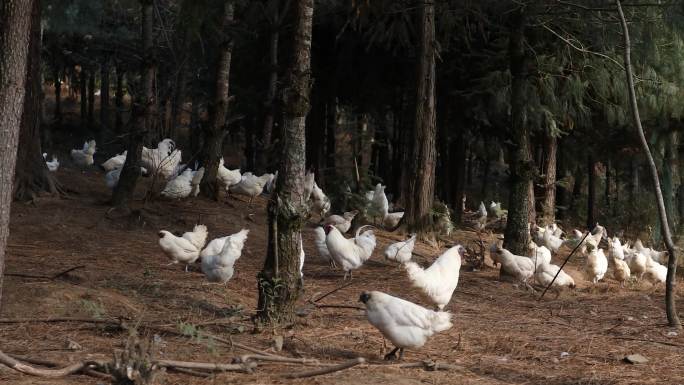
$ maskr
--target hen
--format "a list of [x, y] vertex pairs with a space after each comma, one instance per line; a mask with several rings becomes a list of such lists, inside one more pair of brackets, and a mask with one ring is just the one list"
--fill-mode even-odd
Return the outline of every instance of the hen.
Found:
[[188, 265], [193, 263], [199, 258], [200, 249], [197, 247], [189, 240], [184, 237], [178, 237], [167, 231], [163, 230], [158, 233], [160, 246], [166, 255], [172, 260], [171, 264], [181, 262], [186, 264], [185, 269], [187, 272]]
[[543, 264], [550, 264], [552, 255], [550, 250], [544, 246], [538, 246], [531, 240], [528, 245], [529, 258], [530, 258], [534, 261], [536, 266], [539, 266]]
[[198, 250], [202, 250], [205, 245], [208, 234], [207, 227], [204, 225], [195, 225], [192, 232], [185, 232], [182, 236], [182, 238], [186, 239], [192, 243]]
[[53, 155], [51, 161], [47, 161], [47, 153], [43, 153], [43, 157], [45, 161], [47, 167], [50, 172], [54, 172], [58, 170], [60, 164], [57, 158]]
[[101, 164], [102, 168], [107, 172], [123, 167], [124, 164], [126, 159], [127, 154], [127, 150], [122, 153], [114, 156], [110, 158], [105, 162]]
[[655, 261], [649, 256], [647, 256], [645, 269], [643, 277], [653, 283], [665, 283], [667, 275], [667, 266], [662, 265]]
[[[211, 241], [207, 247], [202, 252], [201, 268], [207, 279], [211, 282], [227, 283], [233, 275], [235, 261], [240, 258], [245, 243], [249, 232], [246, 228], [232, 235]], [[220, 252], [214, 253], [215, 247], [221, 245]]]
[[423, 291], [437, 307], [441, 311], [448, 304], [458, 283], [461, 265], [462, 255], [465, 251], [464, 246], [458, 245], [447, 250], [439, 257], [435, 261], [429, 268], [424, 269], [414, 262], [409, 261], [405, 265], [409, 280], [417, 287]]
[[480, 202], [480, 204], [477, 213], [477, 217], [475, 225], [476, 230], [480, 231], [485, 229], [487, 222], [487, 211], [484, 202]]
[[535, 273], [535, 263], [530, 258], [513, 254], [508, 250], [494, 243], [491, 248], [491, 255], [493, 262], [501, 264], [501, 269], [508, 274], [514, 277], [527, 287], [530, 288], [528, 281]]
[[94, 162], [93, 156], [96, 151], [96, 140], [91, 140], [84, 143], [83, 149], [72, 149], [70, 154], [72, 159], [76, 165], [83, 167], [92, 165]]
[[170, 198], [186, 198], [191, 195], [192, 190], [193, 170], [186, 168], [183, 173], [179, 175], [174, 178], [169, 180], [164, 188], [161, 192], [161, 195]]
[[622, 259], [612, 255], [612, 260], [614, 265], [613, 274], [614, 279], [619, 282], [621, 287], [624, 287], [624, 282], [630, 278], [631, 272], [629, 267], [627, 263]]
[[341, 234], [337, 228], [331, 225], [326, 225], [324, 229], [326, 233], [326, 244], [331, 256], [335, 261], [345, 271], [344, 280], [348, 274], [351, 280], [352, 276], [352, 271], [361, 267], [371, 256], [376, 244], [375, 236], [372, 230], [367, 230], [361, 234], [362, 226], [357, 230], [356, 237], [352, 239], [347, 239]]
[[625, 261], [629, 268], [631, 273], [636, 275], [637, 279], [641, 279], [646, 270], [647, 260], [647, 256], [639, 252], [634, 249], [625, 250]]
[[403, 352], [405, 348], [419, 348], [423, 346], [429, 337], [436, 333], [450, 329], [452, 325], [450, 312], [433, 311], [408, 301], [378, 291], [362, 292], [359, 301], [365, 304], [367, 317], [370, 323], [380, 331], [384, 337], [390, 340], [396, 347], [384, 357], [387, 361], [396, 357], [396, 353], [399, 349], [399, 359], [403, 359]]
[[197, 197], [199, 195], [200, 191], [200, 184], [203, 178], [205, 172], [205, 168], [204, 167], [200, 167], [197, 171], [193, 171], [193, 176], [191, 180], [191, 194], [193, 197]]
[[599, 248], [595, 248], [590, 243], [589, 250], [589, 254], [586, 261], [585, 270], [588, 279], [592, 281], [595, 284], [602, 279], [607, 271], [608, 266], [608, 262], [603, 250]]
[[416, 239], [416, 234], [413, 234], [409, 239], [391, 244], [386, 248], [384, 252], [385, 258], [390, 260], [394, 260], [402, 264], [410, 261], [415, 243]]
[[397, 227], [400, 221], [403, 217], [404, 215], [404, 211], [401, 211], [397, 212], [387, 213], [384, 217], [383, 222], [383, 226], [387, 229], [393, 229]]
[[151, 149], [144, 146], [143, 147], [141, 155], [141, 164], [153, 174], [159, 173], [163, 178], [167, 179], [177, 174], [178, 166], [180, 163], [182, 156], [181, 151], [177, 149], [174, 141], [167, 138], [158, 143], [157, 148]]
[[259, 177], [255, 176], [251, 172], [247, 172], [242, 175], [240, 182], [230, 187], [230, 192], [250, 197], [249, 202], [250, 208], [254, 198], [262, 193], [266, 185], [275, 177], [274, 174], [265, 174]]
[[314, 242], [315, 240], [315, 245], [318, 252], [319, 257], [330, 264], [332, 268], [337, 268], [335, 261], [331, 256], [330, 252], [328, 250], [326, 242], [326, 234], [324, 228], [319, 226], [314, 229], [315, 237]]
[[[553, 281], [553, 287], [562, 287], [566, 286], [572, 288], [576, 286], [573, 278], [558, 266], [554, 264], [547, 263], [543, 263], [537, 267], [535, 273], [535, 279], [538, 284], [547, 287]], [[558, 275], [554, 282], [553, 280], [557, 273]]]
[[230, 170], [224, 166], [224, 161], [223, 157], [221, 157], [217, 174], [217, 177], [225, 188], [227, 190], [229, 190], [231, 186], [238, 184], [241, 180], [241, 176], [240, 169]]
[[349, 212], [345, 212], [342, 216], [338, 215], [331, 215], [325, 219], [324, 224], [330, 224], [334, 226], [342, 233], [346, 233], [349, 229], [355, 216], [358, 214], [358, 210], [354, 210]]
[[378, 183], [375, 188], [371, 197], [367, 193], [367, 198], [370, 197], [369, 204], [368, 214], [377, 224], [377, 219], [383, 221], [388, 213], [389, 207], [389, 203], [384, 191], [386, 186], [381, 185], [383, 184]]
[[331, 203], [329, 199], [325, 194], [321, 188], [314, 182], [313, 189], [311, 196], [312, 205], [313, 211], [317, 213], [322, 219], [328, 211], [329, 211], [331, 207]]

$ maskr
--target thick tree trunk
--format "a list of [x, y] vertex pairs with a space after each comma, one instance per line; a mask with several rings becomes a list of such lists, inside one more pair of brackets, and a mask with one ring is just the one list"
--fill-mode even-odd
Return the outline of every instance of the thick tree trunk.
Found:
[[677, 261], [677, 256], [674, 244], [672, 240], [671, 234], [657, 170], [654, 160], [645, 137], [639, 114], [630, 57], [630, 40], [628, 26], [622, 9], [620, 0], [616, 0], [616, 4], [620, 18], [622, 28], [624, 43], [624, 59], [630, 103], [633, 121], [637, 131], [643, 151], [646, 155], [652, 179], [663, 236], [669, 256], [668, 261], [668, 268], [666, 282], [666, 310], [669, 326], [681, 329], [682, 327], [676, 308], [675, 295], [675, 285]]
[[529, 186], [534, 168], [534, 164], [530, 156], [529, 141], [529, 129], [526, 123], [524, 114], [525, 104], [524, 92], [526, 57], [524, 44], [525, 38], [525, 10], [517, 9], [513, 15], [508, 48], [509, 50], [510, 70], [512, 78], [511, 93], [511, 119], [512, 141], [514, 145], [512, 150], [511, 173], [511, 186], [507, 224], [505, 231], [505, 237], [504, 246], [513, 253], [523, 256], [530, 239], [528, 228], [529, 214]]
[[595, 168], [596, 164], [593, 157], [591, 153], [590, 153], [587, 159], [587, 169], [586, 169], [588, 181], [587, 211], [587, 220], [586, 224], [588, 229], [593, 229], [596, 223], [597, 219], [597, 207], [596, 203], [597, 197], [596, 175]]
[[222, 144], [226, 132], [225, 127], [229, 104], [229, 82], [233, 45], [233, 40], [228, 31], [234, 20], [234, 3], [228, 0], [225, 4], [223, 27], [226, 37], [220, 46], [218, 58], [215, 64], [215, 79], [212, 102], [209, 106], [209, 122], [204, 131], [204, 144], [201, 156], [202, 162], [205, 172], [200, 185], [201, 195], [218, 200], [222, 191], [217, 178], [219, 163], [222, 156]]
[[19, 131], [24, 101], [28, 50], [30, 38], [31, 15], [33, 0], [3, 0], [0, 4], [0, 117], [0, 147], [4, 149], [0, 153], [0, 213], [0, 303], [2, 303], [2, 291], [7, 241], [9, 234], [10, 211], [12, 199], [13, 184], [19, 135]]
[[551, 135], [550, 134], [547, 138], [546, 158], [547, 157], [545, 172], [544, 194], [543, 213], [543, 220], [544, 224], [550, 224], [555, 223], [556, 199], [556, 176], [557, 154], [557, 138]]
[[101, 67], [100, 76], [101, 82], [100, 105], [100, 119], [102, 128], [106, 130], [109, 126], [110, 106], [110, 96], [109, 92], [110, 86], [110, 67], [109, 58], [105, 57]]
[[116, 81], [115, 102], [115, 106], [116, 110], [115, 115], [115, 132], [120, 133], [123, 127], [124, 100], [124, 83], [125, 73], [121, 67], [116, 67]]
[[39, 192], [57, 193], [59, 188], [53, 174], [49, 172], [42, 156], [40, 132], [41, 123], [42, 95], [40, 70], [41, 64], [41, 52], [40, 29], [41, 12], [40, 1], [34, 1], [32, 10], [31, 33], [28, 58], [26, 68], [27, 72], [26, 77], [24, 107], [22, 115], [14, 185], [14, 198], [21, 201], [33, 200]]
[[[261, 146], [259, 153], [259, 157], [258, 166], [265, 171], [269, 164], [269, 160], [272, 149], [272, 134], [276, 111], [276, 98], [278, 78], [278, 54], [279, 32], [280, 25], [272, 26], [272, 30], [269, 37], [269, 77], [266, 96], [264, 102], [264, 117], [262, 129]], [[274, 20], [279, 20], [279, 16], [277, 6]]]
[[88, 78], [86, 67], [85, 65], [81, 65], [81, 70], [79, 74], [80, 98], [80, 108], [81, 124], [83, 128], [87, 127], [88, 106], [87, 101], [87, 76]]
[[133, 198], [134, 193], [140, 173], [140, 163], [144, 137], [151, 124], [154, 114], [154, 108], [155, 104], [153, 90], [154, 75], [155, 71], [153, 47], [153, 26], [154, 22], [153, 9], [153, 0], [140, 0], [142, 17], [141, 22], [141, 34], [143, 58], [141, 69], [141, 81], [142, 91], [136, 100], [132, 102], [132, 120], [127, 151], [127, 157], [121, 172], [119, 182], [113, 191], [111, 205], [125, 209], [129, 209], [129, 203]]
[[[62, 119], [61, 102], [62, 80], [60, 76], [60, 66], [56, 64], [54, 75], [55, 101], [54, 113], [53, 117], [56, 123], [60, 124]], [[40, 37], [40, 32], [38, 34]]]
[[430, 230], [432, 223], [431, 211], [434, 199], [436, 155], [435, 141], [436, 136], [435, 87], [435, 42], [434, 3], [428, 0], [419, 9], [419, 32], [420, 36], [417, 71], [414, 134], [411, 145], [410, 166], [410, 176], [407, 181], [405, 203], [406, 211], [403, 219], [410, 232], [426, 232]]
[[257, 314], [261, 322], [274, 323], [292, 323], [295, 317], [295, 305], [302, 287], [302, 281], [299, 268], [300, 262], [300, 251], [303, 247], [301, 231], [306, 220], [308, 207], [304, 195], [305, 151], [305, 120], [309, 109], [311, 46], [314, 0], [298, 0], [293, 11], [294, 39], [292, 46], [292, 58], [285, 82], [283, 138], [281, 164], [278, 181], [274, 195], [269, 202], [268, 211], [269, 230], [267, 255], [264, 266], [258, 277], [259, 300]]
[[87, 120], [88, 128], [92, 130], [94, 127], [94, 113], [95, 91], [95, 71], [92, 67], [88, 72], [88, 111]]

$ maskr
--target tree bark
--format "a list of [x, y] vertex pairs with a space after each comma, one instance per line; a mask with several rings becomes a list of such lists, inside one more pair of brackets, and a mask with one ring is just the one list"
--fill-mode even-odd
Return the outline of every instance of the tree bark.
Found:
[[0, 303], [2, 303], [2, 291], [7, 240], [9, 235], [10, 212], [12, 199], [13, 181], [19, 137], [19, 130], [24, 100], [28, 49], [30, 40], [31, 13], [33, 6], [33, 0], [5, 0], [0, 3], [0, 117], [0, 145], [4, 150], [0, 152], [0, 184]]
[[464, 128], [459, 120], [459, 128], [457, 136], [452, 142], [449, 153], [450, 157], [449, 163], [451, 163], [455, 169], [454, 174], [452, 202], [452, 207], [454, 211], [454, 216], [453, 221], [457, 224], [461, 224], [463, 211], [462, 208], [462, 201], [465, 194], [466, 170], [466, 142], [464, 134]]
[[314, 4], [314, 0], [297, 0], [295, 8], [292, 13], [295, 28], [292, 47], [293, 56], [285, 80], [284, 99], [283, 103], [284, 111], [283, 137], [281, 164], [276, 190], [268, 205], [268, 219], [269, 223], [268, 250], [264, 266], [258, 277], [259, 300], [257, 314], [260, 320], [267, 323], [291, 323], [295, 317], [295, 304], [302, 289], [302, 280], [299, 272], [300, 250], [303, 246], [301, 231], [308, 215], [306, 199], [304, 195], [305, 153], [305, 120], [309, 109], [311, 52], [311, 44]]
[[630, 42], [629, 31], [621, 5], [620, 0], [616, 0], [616, 5], [620, 18], [622, 28], [624, 44], [624, 59], [632, 118], [638, 134], [642, 148], [647, 158], [648, 163], [656, 198], [658, 210], [664, 241], [669, 254], [668, 263], [668, 268], [666, 282], [666, 310], [669, 326], [681, 329], [682, 327], [676, 308], [675, 295], [675, 284], [677, 261], [677, 256], [671, 234], [666, 212], [657, 169], [648, 145], [641, 122], [638, 108], [630, 57]]
[[109, 92], [110, 86], [110, 67], [109, 58], [105, 56], [104, 60], [100, 69], [101, 88], [100, 99], [100, 119], [102, 128], [106, 130], [109, 126], [110, 122], [109, 123], [110, 110], [109, 106], [110, 102], [110, 96]]
[[202, 165], [206, 170], [200, 185], [201, 194], [212, 199], [219, 200], [222, 190], [217, 176], [220, 159], [222, 155], [222, 144], [226, 132], [225, 127], [229, 104], [230, 71], [234, 41], [228, 31], [234, 20], [234, 5], [232, 1], [227, 1], [224, 6], [224, 12], [223, 29], [225, 36], [219, 48], [219, 54], [215, 66], [215, 80], [213, 94], [213, 101], [209, 106], [209, 122], [204, 131], [204, 144], [201, 155]]
[[87, 121], [88, 129], [94, 129], [94, 112], [95, 90], [95, 71], [92, 67], [88, 72], [88, 94], [87, 92], [88, 100]]
[[[61, 96], [62, 82], [60, 76], [60, 65], [55, 64], [54, 77], [55, 99], [54, 115], [54, 119], [57, 124], [61, 123], [62, 118], [61, 107]], [[37, 34], [40, 36], [40, 33]]]
[[591, 153], [590, 153], [587, 159], [587, 169], [586, 169], [588, 181], [587, 211], [587, 220], [586, 225], [589, 230], [593, 229], [596, 223], [597, 219], [597, 208], [596, 201], [597, 197], [596, 178], [595, 166], [596, 164], [593, 157]]
[[548, 135], [546, 146], [547, 144], [546, 155], [547, 157], [545, 173], [544, 193], [543, 214], [543, 220], [544, 224], [550, 224], [555, 223], [556, 199], [556, 189], [557, 143], [557, 138], [552, 135]]
[[48, 170], [42, 155], [40, 132], [41, 124], [42, 94], [40, 70], [41, 64], [41, 42], [40, 38], [41, 18], [41, 8], [40, 1], [36, 0], [33, 3], [30, 40], [28, 47], [28, 57], [26, 67], [26, 91], [24, 99], [24, 107], [22, 115], [14, 185], [14, 198], [21, 201], [27, 201], [35, 199], [37, 194], [41, 192], [57, 193], [60, 189], [52, 173]]
[[140, 164], [144, 136], [151, 125], [154, 113], [155, 100], [153, 90], [154, 75], [155, 71], [153, 47], [153, 26], [154, 22], [153, 9], [153, 0], [140, 0], [142, 17], [141, 22], [141, 34], [143, 58], [141, 65], [141, 80], [142, 92], [132, 104], [132, 122], [129, 134], [129, 141], [127, 149], [127, 156], [120, 175], [119, 182], [113, 191], [111, 205], [127, 210], [134, 193], [140, 174]]
[[124, 85], [125, 71], [120, 67], [116, 67], [116, 81], [115, 102], [115, 106], [116, 110], [115, 115], [115, 132], [120, 133], [123, 127], [124, 100]]
[[436, 136], [435, 83], [435, 41], [434, 2], [426, 1], [418, 10], [420, 40], [418, 52], [414, 132], [409, 166], [410, 172], [406, 187], [405, 212], [404, 220], [410, 232], [426, 232], [430, 230], [432, 223], [431, 211], [434, 199], [436, 152], [435, 144]]
[[612, 165], [610, 159], [606, 162], [605, 173], [604, 198], [604, 203], [608, 209], [611, 205], [611, 179]]
[[523, 256], [529, 242], [529, 232], [528, 228], [529, 214], [529, 186], [535, 166], [530, 156], [529, 143], [529, 129], [525, 121], [525, 97], [524, 92], [526, 57], [524, 44], [526, 23], [524, 10], [518, 8], [512, 15], [512, 21], [508, 48], [512, 80], [511, 89], [511, 129], [513, 146], [512, 150], [511, 171], [511, 186], [507, 224], [505, 231], [505, 237], [504, 246], [513, 253]]
[[88, 112], [87, 97], [88, 93], [87, 90], [87, 73], [86, 66], [82, 64], [81, 66], [81, 70], [79, 74], [80, 98], [80, 106], [81, 124], [83, 128], [87, 127], [87, 120]]
[[[258, 164], [261, 169], [265, 170], [269, 163], [270, 154], [272, 150], [272, 134], [276, 111], [276, 98], [278, 79], [278, 58], [279, 32], [280, 26], [278, 22], [278, 25], [272, 25], [269, 37], [269, 77], [266, 96], [264, 102], [264, 117], [262, 129], [261, 146]], [[278, 11], [278, 7], [275, 7], [275, 11], [274, 20], [280, 20], [281, 17]]]

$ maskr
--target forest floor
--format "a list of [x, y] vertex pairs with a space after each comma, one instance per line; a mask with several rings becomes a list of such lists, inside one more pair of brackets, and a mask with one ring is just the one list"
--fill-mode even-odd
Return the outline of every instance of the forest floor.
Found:
[[[124, 347], [128, 332], [105, 325], [80, 322], [29, 322], [7, 323], [7, 319], [73, 317], [107, 319], [129, 318], [146, 335], [158, 334], [157, 358], [226, 363], [245, 352], [208, 338], [191, 338], [159, 331], [159, 327], [177, 331], [198, 330], [263, 350], [271, 349], [275, 335], [283, 336], [282, 356], [313, 358], [325, 363], [337, 363], [356, 357], [364, 357], [368, 363], [328, 375], [298, 380], [282, 380], [282, 374], [308, 370], [312, 367], [277, 364], [261, 364], [253, 374], [223, 373], [207, 379], [171, 372], [164, 374], [165, 384], [402, 384], [675, 384], [684, 382], [684, 335], [667, 328], [664, 310], [664, 288], [635, 282], [622, 289], [611, 278], [589, 287], [581, 274], [582, 259], [571, 260], [568, 270], [578, 283], [577, 289], [548, 294], [539, 302], [537, 294], [498, 279], [498, 270], [490, 266], [478, 272], [463, 266], [459, 284], [448, 308], [454, 315], [454, 328], [432, 337], [422, 349], [406, 350], [405, 362], [431, 360], [460, 366], [454, 371], [428, 371], [390, 366], [381, 359], [391, 346], [367, 321], [362, 311], [346, 308], [316, 308], [306, 302], [341, 285], [343, 274], [316, 258], [312, 220], [305, 232], [304, 292], [298, 307], [301, 316], [289, 329], [254, 331], [250, 319], [257, 305], [256, 275], [263, 265], [266, 243], [266, 199], [260, 196], [250, 210], [244, 200], [231, 200], [233, 207], [199, 198], [185, 201], [158, 201], [147, 204], [134, 221], [107, 218], [109, 192], [104, 184], [103, 173], [95, 168], [83, 171], [65, 166], [58, 171], [59, 180], [74, 191], [69, 199], [44, 197], [31, 204], [15, 203], [12, 208], [11, 227], [0, 327], [1, 349], [5, 352], [66, 363], [87, 359], [110, 360], [115, 350]], [[225, 285], [206, 284], [197, 264], [187, 273], [181, 265], [170, 265], [158, 245], [157, 230], [165, 229], [177, 232], [187, 231], [199, 220], [208, 226], [211, 239], [249, 227], [251, 231], [241, 258], [236, 262], [236, 275]], [[427, 304], [408, 281], [404, 272], [382, 258], [383, 249], [402, 235], [377, 231], [378, 245], [371, 260], [355, 272], [351, 285], [326, 297], [320, 304], [359, 306], [358, 297], [363, 290], [380, 290], [418, 303]], [[0, 384], [97, 384], [105, 381], [81, 375], [46, 380], [23, 375], [0, 365]], [[427, 265], [441, 252], [436, 248], [422, 243], [416, 246], [417, 262]], [[452, 240], [474, 245], [475, 233], [457, 230]], [[635, 366], [622, 361], [626, 355], [640, 353], [650, 361]], [[77, 265], [83, 267], [51, 280], [52, 275]], [[49, 278], [20, 277], [15, 274], [42, 276]], [[682, 298], [682, 284], [677, 291]]]

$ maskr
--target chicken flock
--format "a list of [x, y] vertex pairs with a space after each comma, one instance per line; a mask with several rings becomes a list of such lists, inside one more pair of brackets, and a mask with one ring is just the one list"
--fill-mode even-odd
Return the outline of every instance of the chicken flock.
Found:
[[[503, 247], [500, 241], [492, 244], [489, 249], [490, 259], [507, 275], [526, 288], [553, 286], [557, 291], [564, 287], [575, 288], [575, 279], [551, 260], [575, 248], [584, 258], [584, 279], [594, 285], [610, 276], [623, 287], [634, 275], [637, 281], [646, 280], [655, 284], [666, 282], [667, 268], [663, 265], [668, 253], [645, 247], [640, 240], [624, 243], [616, 236], [609, 238], [605, 227], [598, 225], [586, 235], [577, 229], [567, 234], [555, 223], [542, 227], [530, 224], [531, 240], [523, 255], [517, 255]], [[460, 270], [464, 258], [468, 253], [462, 245], [452, 246], [437, 257], [431, 265], [424, 267], [412, 260], [417, 234], [412, 234], [406, 238], [388, 245], [383, 252], [385, 259], [401, 266], [411, 284], [432, 309], [379, 291], [364, 291], [358, 298], [365, 306], [368, 321], [396, 346], [385, 359], [401, 358], [405, 348], [421, 348], [433, 334], [451, 329], [452, 314], [446, 310], [458, 286]], [[331, 214], [331, 201], [315, 181], [315, 174], [307, 172], [304, 179], [304, 198], [310, 209], [320, 220], [313, 230], [314, 247], [320, 260], [344, 272], [343, 280], [353, 279], [353, 274], [372, 258], [377, 245], [375, 225], [394, 230], [400, 225], [404, 212], [390, 212], [391, 205], [385, 193], [386, 186], [379, 183], [364, 195], [363, 219], [367, 224], [358, 227], [354, 221], [362, 211], [354, 210], [338, 214]], [[234, 275], [235, 266], [245, 246], [250, 229], [243, 229], [233, 234], [217, 237], [208, 242], [209, 228], [199, 223], [192, 230], [178, 235], [166, 230], [158, 231], [158, 245], [172, 264], [183, 264], [185, 270], [199, 261], [201, 271], [209, 283], [227, 284]], [[205, 168], [181, 164], [181, 152], [171, 139], [163, 139], [153, 150], [144, 146], [140, 165], [141, 173], [158, 176], [165, 184], [160, 194], [166, 198], [180, 199], [198, 195]], [[217, 178], [229, 195], [236, 194], [247, 197], [249, 207], [257, 195], [274, 192], [278, 175], [269, 173], [258, 176], [251, 173], [225, 167], [224, 159], [219, 160]], [[488, 217], [505, 221], [507, 213], [498, 202], [491, 202], [488, 207], [482, 201], [474, 215], [474, 229], [481, 233], [490, 223]], [[112, 189], [116, 186], [127, 155], [125, 151], [100, 164], [105, 171], [105, 184]], [[97, 143], [90, 139], [79, 149], [70, 150], [73, 163], [81, 167], [93, 166]], [[47, 154], [43, 154], [48, 169], [55, 172], [61, 164], [54, 156], [48, 161]], [[303, 241], [300, 235], [299, 278], [303, 279], [304, 252]], [[353, 227], [357, 227], [352, 237], [345, 236]]]

